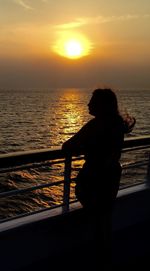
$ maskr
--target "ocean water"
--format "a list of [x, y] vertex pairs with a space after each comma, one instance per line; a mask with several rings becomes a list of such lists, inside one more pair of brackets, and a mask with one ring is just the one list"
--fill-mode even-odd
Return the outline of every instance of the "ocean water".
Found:
[[[6, 153], [10, 152], [44, 148], [61, 147], [62, 143], [77, 131], [91, 117], [88, 112], [87, 104], [91, 96], [92, 91], [87, 89], [32, 89], [27, 89], [9, 90], [0, 90], [0, 153]], [[150, 90], [120, 90], [115, 92], [117, 93], [121, 113], [128, 112], [136, 118], [136, 125], [131, 136], [136, 136], [149, 134], [150, 130]]]
[[[66, 89], [3, 89], [0, 90], [0, 154], [19, 151], [40, 149], [47, 148], [61, 148], [63, 142], [79, 130], [91, 117], [89, 114], [87, 105], [92, 94], [92, 90], [88, 89]], [[10, 197], [6, 199], [1, 199], [0, 204], [0, 218], [8, 217], [36, 210], [42, 207], [49, 207], [61, 203], [62, 199], [62, 186], [59, 187], [47, 188], [28, 193], [22, 196]], [[123, 114], [128, 113], [132, 115], [136, 118], [136, 124], [130, 136], [150, 135], [150, 90], [135, 90], [116, 90], [120, 111]], [[16, 189], [26, 188], [30, 185], [41, 184], [45, 182], [62, 179], [63, 171], [61, 164], [50, 168], [48, 167], [29, 169], [31, 170], [17, 171], [0, 175], [0, 191], [6, 191]], [[146, 168], [142, 168], [137, 174], [137, 168], [131, 172], [126, 172], [126, 178], [122, 179], [122, 183], [127, 185], [134, 181], [133, 178], [140, 182]], [[145, 152], [132, 155], [124, 154], [124, 161], [130, 162], [136, 158], [141, 159], [141, 156], [145, 157]], [[81, 165], [74, 164], [75, 173]]]

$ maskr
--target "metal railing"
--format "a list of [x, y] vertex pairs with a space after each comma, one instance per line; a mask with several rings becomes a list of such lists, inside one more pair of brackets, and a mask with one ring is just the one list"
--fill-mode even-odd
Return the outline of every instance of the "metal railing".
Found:
[[[62, 207], [63, 212], [67, 212], [69, 210], [70, 200], [70, 185], [74, 180], [74, 178], [71, 178], [72, 161], [80, 160], [84, 158], [81, 153], [75, 153], [66, 155], [62, 150], [42, 149], [44, 150], [40, 150], [21, 152], [17, 152], [8, 154], [4, 154], [0, 155], [0, 174], [7, 173], [14, 171], [33, 168], [38, 166], [47, 165], [52, 165], [62, 163], [64, 164], [64, 176], [62, 180], [58, 181], [48, 182], [50, 183], [38, 184], [33, 186], [20, 189], [14, 189], [10, 191], [4, 191], [0, 193], [0, 199], [20, 194], [22, 194], [44, 188], [49, 187], [61, 185], [63, 184], [63, 201], [61, 205]], [[126, 138], [124, 144], [123, 153], [142, 150], [150, 148], [150, 136], [144, 136], [142, 137]], [[140, 165], [148, 165], [147, 170], [147, 178], [150, 182], [150, 160], [146, 158], [144, 162], [131, 163], [122, 167], [127, 168], [133, 168]], [[48, 209], [44, 207], [37, 212]], [[49, 207], [52, 208], [56, 207], [60, 205]], [[2, 222], [7, 220], [3, 219]]]

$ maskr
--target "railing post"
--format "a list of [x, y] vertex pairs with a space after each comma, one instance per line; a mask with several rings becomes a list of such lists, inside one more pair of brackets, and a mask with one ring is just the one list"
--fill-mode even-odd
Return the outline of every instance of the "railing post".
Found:
[[149, 185], [150, 183], [150, 154], [149, 152], [149, 157], [148, 161], [147, 172], [146, 180], [148, 183]]
[[64, 183], [63, 198], [63, 212], [67, 212], [69, 209], [69, 204], [70, 190], [70, 186], [71, 170], [71, 155], [69, 155], [67, 154], [65, 158], [65, 162], [64, 175]]

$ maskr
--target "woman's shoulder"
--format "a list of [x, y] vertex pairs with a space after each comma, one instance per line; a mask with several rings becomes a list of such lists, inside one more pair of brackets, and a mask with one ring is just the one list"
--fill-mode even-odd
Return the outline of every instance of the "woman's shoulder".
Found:
[[87, 128], [91, 128], [95, 126], [96, 125], [97, 125], [96, 119], [94, 118], [90, 119], [83, 127]]

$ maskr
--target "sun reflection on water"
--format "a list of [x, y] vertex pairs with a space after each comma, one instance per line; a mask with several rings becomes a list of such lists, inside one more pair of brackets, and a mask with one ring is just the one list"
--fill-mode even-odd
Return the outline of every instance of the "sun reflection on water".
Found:
[[[51, 94], [50, 99], [47, 99], [47, 92], [44, 98], [44, 103], [41, 105], [43, 109], [42, 113], [37, 114], [37, 121], [39, 129], [38, 131], [40, 139], [41, 140], [45, 141], [45, 146], [56, 147], [62, 148], [61, 147], [64, 142], [78, 131], [89, 118], [88, 110], [86, 105], [89, 99], [89, 92], [83, 93], [81, 89], [65, 89], [58, 91], [54, 90]], [[7, 202], [5, 201], [1, 203], [1, 218], [13, 216], [17, 214], [27, 213], [31, 211], [35, 211], [42, 207], [46, 208], [55, 205], [62, 204], [63, 200], [63, 185], [58, 186], [48, 187], [41, 190], [40, 189], [30, 192], [25, 195], [10, 197]], [[64, 163], [60, 164], [45, 166], [28, 170], [16, 172], [12, 172], [9, 176], [2, 176], [5, 189], [5, 180], [7, 179], [7, 190], [28, 188], [30, 186], [39, 185], [55, 181], [63, 180], [64, 168]], [[72, 164], [72, 178], [76, 177], [80, 167], [82, 166], [83, 161], [74, 161]], [[75, 185], [72, 181], [70, 191], [70, 200], [75, 200], [74, 187]], [[9, 210], [6, 214], [6, 205]], [[34, 136], [37, 131], [34, 130]]]
[[55, 112], [56, 123], [57, 135], [57, 140], [62, 143], [61, 144], [77, 132], [88, 119], [89, 118], [88, 111], [85, 105], [87, 99], [88, 99], [85, 95], [85, 102], [84, 104], [81, 100], [81, 92], [76, 89], [64, 89], [64, 90], [57, 103], [57, 112]]

